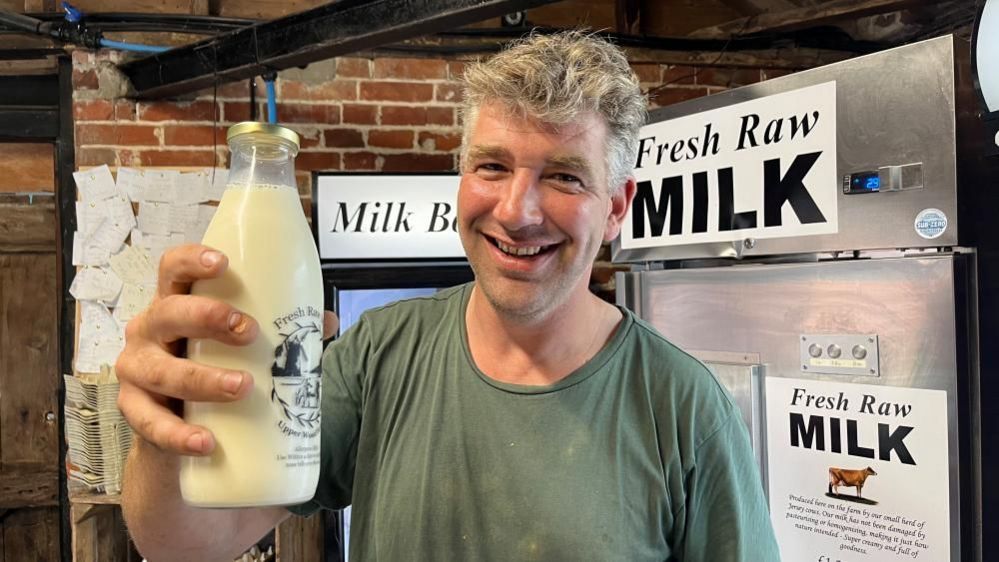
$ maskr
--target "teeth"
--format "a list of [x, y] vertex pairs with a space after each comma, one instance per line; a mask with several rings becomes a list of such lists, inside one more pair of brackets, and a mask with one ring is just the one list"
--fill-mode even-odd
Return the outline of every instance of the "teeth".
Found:
[[542, 250], [543, 246], [519, 247], [515, 247], [509, 246], [498, 240], [496, 240], [496, 245], [505, 253], [518, 256], [532, 256], [538, 254]]

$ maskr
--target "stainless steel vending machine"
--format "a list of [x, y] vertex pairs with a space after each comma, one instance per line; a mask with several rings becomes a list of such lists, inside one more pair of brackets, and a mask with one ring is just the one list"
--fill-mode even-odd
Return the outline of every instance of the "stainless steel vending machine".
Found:
[[965, 44], [945, 36], [656, 110], [644, 130], [636, 163], [637, 190], [631, 214], [614, 249], [614, 261], [635, 264], [631, 273], [618, 274], [618, 300], [711, 367], [740, 407], [758, 459], [783, 560], [791, 562], [924, 560], [933, 562], [982, 560], [980, 471], [978, 241], [984, 227], [976, 218], [976, 192], [989, 185], [975, 152], [980, 144]]

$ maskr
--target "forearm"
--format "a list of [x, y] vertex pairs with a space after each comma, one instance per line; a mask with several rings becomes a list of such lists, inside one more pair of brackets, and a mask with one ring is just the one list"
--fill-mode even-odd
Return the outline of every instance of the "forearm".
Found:
[[136, 436], [125, 470], [122, 499], [122, 508], [129, 531], [139, 551], [151, 562], [188, 561], [192, 560], [215, 561], [231, 561], [247, 549], [258, 537], [248, 538], [247, 528], [240, 530], [244, 509], [201, 509], [188, 506], [181, 497], [179, 482], [180, 457], [160, 450]]

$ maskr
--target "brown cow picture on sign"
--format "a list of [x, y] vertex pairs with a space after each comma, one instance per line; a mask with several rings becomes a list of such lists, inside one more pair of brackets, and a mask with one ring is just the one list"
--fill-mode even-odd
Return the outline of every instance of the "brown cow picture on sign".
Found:
[[838, 490], [839, 486], [856, 487], [856, 498], [862, 498], [862, 489], [868, 477], [877, 474], [870, 466], [863, 469], [847, 469], [835, 467], [829, 467], [828, 472], [829, 479], [828, 490], [828, 494], [841, 497]]

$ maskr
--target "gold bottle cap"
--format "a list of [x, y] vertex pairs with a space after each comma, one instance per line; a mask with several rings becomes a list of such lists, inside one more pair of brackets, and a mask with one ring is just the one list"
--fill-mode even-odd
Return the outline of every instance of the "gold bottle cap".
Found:
[[300, 145], [299, 135], [290, 129], [285, 127], [274, 124], [250, 121], [235, 124], [228, 129], [227, 136], [227, 141], [231, 140], [235, 137], [245, 134], [256, 133], [262, 133], [276, 136], [292, 142], [297, 150]]

